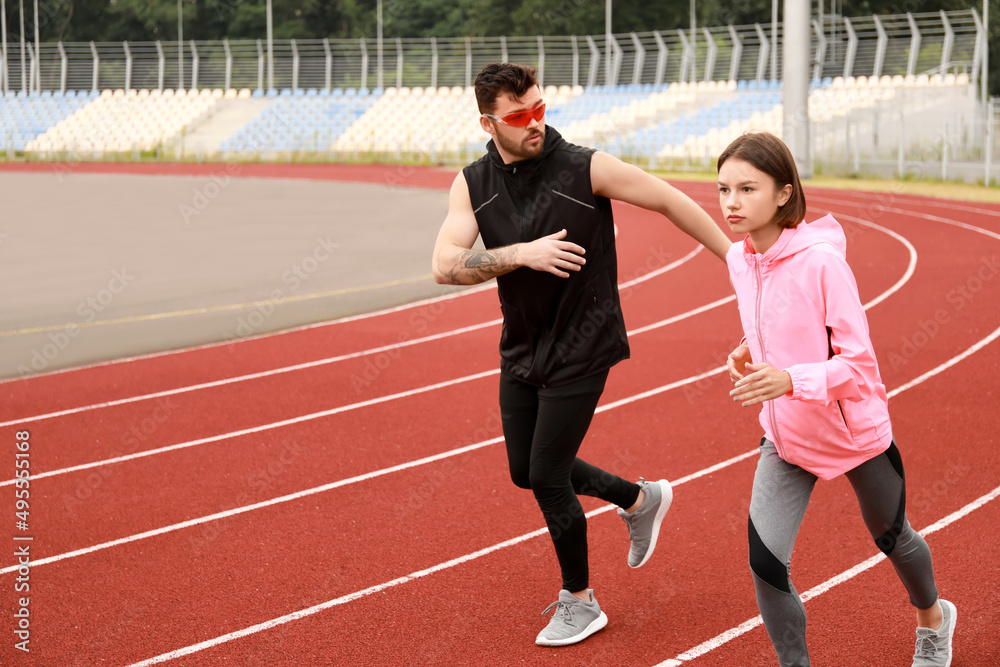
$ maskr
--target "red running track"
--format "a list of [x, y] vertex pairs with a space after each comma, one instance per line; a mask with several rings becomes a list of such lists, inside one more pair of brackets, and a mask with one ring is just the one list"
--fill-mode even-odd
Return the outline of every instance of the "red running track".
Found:
[[[578, 646], [543, 650], [532, 641], [546, 620], [538, 614], [558, 594], [559, 572], [533, 498], [508, 481], [496, 403], [498, 307], [491, 288], [274, 336], [3, 383], [0, 420], [9, 473], [0, 475], [0, 492], [11, 533], [33, 541], [10, 541], [2, 561], [2, 663], [52, 665], [466, 665], [773, 665], [773, 652], [759, 622], [746, 562], [745, 524], [759, 431], [754, 411], [732, 405], [721, 364], [741, 332], [723, 265], [656, 215], [617, 205], [623, 302], [634, 354], [613, 371], [582, 455], [623, 477], [671, 478], [677, 491], [655, 557], [640, 571], [626, 567], [627, 532], [611, 509], [587, 498], [592, 585], [611, 621], [606, 629]], [[909, 518], [932, 545], [940, 591], [958, 605], [955, 667], [1000, 662], [999, 624], [1000, 470], [996, 453], [1000, 315], [1000, 207], [907, 196], [810, 189], [810, 218], [832, 210], [849, 233], [849, 255], [869, 317], [907, 474]], [[913, 651], [913, 616], [902, 587], [864, 530], [849, 484], [840, 479], [818, 485], [798, 540], [792, 568], [797, 587], [809, 596], [810, 644], [815, 665], [904, 665]], [[17, 432], [30, 431], [30, 532], [16, 530], [14, 476]], [[350, 178], [346, 171], [246, 167], [272, 176]], [[411, 184], [445, 188], [452, 178], [446, 171], [405, 169]], [[21, 596], [29, 597], [29, 655], [14, 648]], [[679, 184], [713, 214], [718, 207], [712, 184]], [[386, 183], [403, 168], [371, 168], [361, 178]], [[32, 561], [20, 573], [14, 550], [28, 544]]]

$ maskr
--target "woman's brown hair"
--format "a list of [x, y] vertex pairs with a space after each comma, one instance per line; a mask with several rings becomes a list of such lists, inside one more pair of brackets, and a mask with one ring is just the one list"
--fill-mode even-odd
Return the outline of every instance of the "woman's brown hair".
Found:
[[785, 143], [775, 135], [765, 132], [750, 132], [742, 135], [733, 141], [718, 158], [717, 171], [725, 161], [731, 158], [743, 160], [775, 180], [778, 190], [788, 184], [792, 184], [792, 193], [787, 202], [778, 209], [775, 220], [780, 228], [793, 228], [803, 221], [806, 211], [806, 200], [793, 156]]

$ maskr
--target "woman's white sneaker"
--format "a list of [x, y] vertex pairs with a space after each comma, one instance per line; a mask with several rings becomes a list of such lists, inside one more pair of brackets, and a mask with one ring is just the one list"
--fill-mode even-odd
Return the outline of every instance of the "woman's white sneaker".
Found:
[[941, 627], [936, 631], [929, 628], [917, 628], [916, 633], [917, 637], [916, 646], [912, 667], [950, 667], [953, 653], [952, 642], [957, 619], [957, 610], [954, 604], [946, 600], [939, 599], [942, 610], [943, 618]]

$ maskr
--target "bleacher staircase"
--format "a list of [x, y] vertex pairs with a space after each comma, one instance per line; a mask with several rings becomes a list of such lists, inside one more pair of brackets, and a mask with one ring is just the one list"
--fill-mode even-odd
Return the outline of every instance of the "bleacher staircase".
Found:
[[218, 102], [211, 116], [205, 120], [184, 137], [183, 149], [184, 155], [205, 156], [216, 154], [225, 140], [237, 133], [271, 105], [274, 100], [267, 98], [246, 98], [244, 99], [223, 99]]

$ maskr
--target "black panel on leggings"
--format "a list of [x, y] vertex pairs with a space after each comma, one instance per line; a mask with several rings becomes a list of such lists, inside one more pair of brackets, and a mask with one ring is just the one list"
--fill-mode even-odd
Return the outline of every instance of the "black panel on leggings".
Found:
[[884, 454], [887, 458], [896, 472], [904, 482], [901, 490], [900, 499], [894, 523], [888, 530], [875, 540], [876, 544], [885, 555], [889, 556], [895, 548], [899, 536], [903, 529], [903, 524], [905, 517], [905, 480], [901, 458], [898, 449], [893, 441]]
[[790, 593], [788, 570], [781, 562], [765, 545], [759, 535], [753, 523], [752, 519], [748, 519], [749, 558], [752, 571], [763, 581], [777, 589], [786, 593]]
[[903, 465], [899, 451], [893, 439], [890, 446], [884, 453], [901, 479], [905, 480]]

